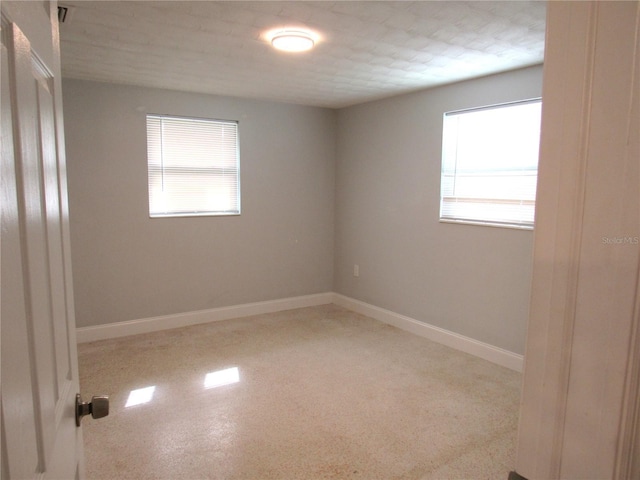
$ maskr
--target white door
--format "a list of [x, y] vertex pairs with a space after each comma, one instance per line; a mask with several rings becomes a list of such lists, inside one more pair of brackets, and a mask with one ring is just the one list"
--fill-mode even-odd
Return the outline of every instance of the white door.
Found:
[[640, 2], [547, 2], [547, 28], [543, 88], [542, 127], [536, 208], [533, 278], [518, 441], [517, 473], [527, 478], [598, 479], [640, 479], [640, 41]]
[[2, 186], [1, 295], [2, 466], [2, 479], [70, 479], [83, 477], [82, 435], [75, 423], [75, 396], [79, 390], [69, 243], [68, 214], [61, 102], [57, 6], [48, 2], [10, 2], [2, 1], [1, 100], [2, 140], [1, 179]]

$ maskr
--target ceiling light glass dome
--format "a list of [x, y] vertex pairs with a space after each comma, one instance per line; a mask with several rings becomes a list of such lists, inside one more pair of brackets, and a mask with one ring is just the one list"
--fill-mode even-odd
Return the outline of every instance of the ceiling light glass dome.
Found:
[[307, 51], [314, 47], [315, 42], [311, 34], [307, 32], [299, 30], [285, 30], [278, 32], [272, 37], [271, 42], [272, 46], [279, 50], [290, 52], [300, 52]]

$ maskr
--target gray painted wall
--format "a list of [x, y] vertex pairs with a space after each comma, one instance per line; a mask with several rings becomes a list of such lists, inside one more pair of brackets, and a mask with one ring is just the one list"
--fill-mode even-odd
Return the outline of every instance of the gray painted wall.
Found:
[[[541, 96], [543, 67], [538, 66], [338, 110], [336, 185], [336, 219], [334, 291], [516, 353], [523, 354], [528, 310], [531, 273], [533, 232], [501, 228], [439, 223], [439, 212], [442, 124], [443, 112]], [[360, 277], [353, 277], [353, 264], [359, 265]]]
[[[77, 324], [81, 327], [322, 292], [331, 291], [333, 278], [335, 127], [335, 111], [325, 109], [96, 83], [66, 79], [63, 83], [76, 312]], [[146, 147], [146, 112], [239, 120], [241, 157], [242, 216], [152, 219], [148, 217]]]
[[[438, 223], [442, 115], [445, 111], [535, 97], [541, 95], [542, 67], [534, 67], [333, 111], [325, 109], [71, 80], [63, 81], [77, 326], [88, 326], [329, 291], [334, 291], [516, 353], [523, 353], [531, 277], [532, 231]], [[242, 216], [163, 219], [148, 218], [145, 116], [147, 112], [222, 118], [240, 121], [242, 201]], [[353, 277], [353, 264], [360, 266], [360, 277]]]

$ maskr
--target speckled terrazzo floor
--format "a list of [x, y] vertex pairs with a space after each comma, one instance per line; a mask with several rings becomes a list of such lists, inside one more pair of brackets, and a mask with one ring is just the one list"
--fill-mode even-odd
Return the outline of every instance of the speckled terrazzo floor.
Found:
[[[84, 419], [83, 424], [88, 479], [506, 479], [514, 461], [521, 375], [509, 370], [421, 338], [334, 305], [325, 305], [78, 345], [83, 395], [110, 394], [111, 414], [102, 420]], [[151, 401], [125, 407], [133, 390], [155, 387]]]

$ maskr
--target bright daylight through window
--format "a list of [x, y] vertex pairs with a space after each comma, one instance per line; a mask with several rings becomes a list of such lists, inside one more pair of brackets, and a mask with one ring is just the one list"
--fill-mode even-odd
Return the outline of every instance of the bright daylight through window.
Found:
[[240, 215], [240, 180], [238, 134], [238, 122], [154, 115], [147, 115], [147, 139], [149, 202], [150, 217], [218, 215]]
[[476, 109], [446, 113], [444, 117], [441, 187], [440, 221], [446, 221], [532, 229], [534, 221], [540, 131], [541, 101], [537, 99]]

